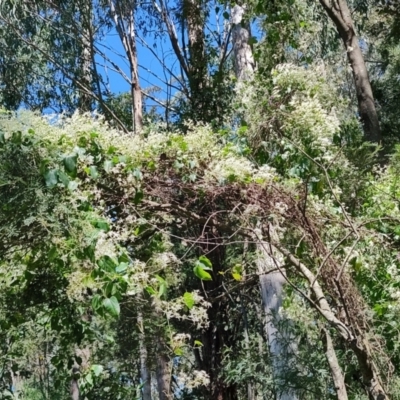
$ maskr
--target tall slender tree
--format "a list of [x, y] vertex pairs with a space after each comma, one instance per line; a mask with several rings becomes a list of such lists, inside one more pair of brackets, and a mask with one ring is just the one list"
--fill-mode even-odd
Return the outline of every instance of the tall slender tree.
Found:
[[118, 0], [109, 0], [109, 8], [114, 24], [124, 48], [127, 59], [129, 63], [130, 73], [130, 80], [132, 103], [132, 123], [133, 132], [137, 133], [141, 131], [143, 126], [143, 106], [142, 93], [140, 85], [138, 69], [138, 59], [135, 26], [135, 15], [136, 3], [134, 0], [130, 1]]
[[[278, 381], [282, 380], [284, 373], [285, 355], [289, 353], [279, 336], [276, 324], [278, 323], [280, 312], [283, 302], [283, 289], [285, 282], [285, 271], [282, 263], [278, 261], [276, 255], [271, 255], [270, 252], [276, 252], [268, 243], [264, 241], [262, 235], [255, 238], [259, 243], [257, 246], [258, 252], [258, 271], [260, 275], [259, 281], [260, 285], [265, 314], [265, 331], [268, 339], [275, 377]], [[245, 11], [245, 5], [235, 5], [232, 11], [233, 32], [232, 37], [234, 56], [235, 73], [240, 84], [247, 81], [254, 77], [255, 68], [255, 64], [252, 51], [250, 44], [251, 34], [249, 23], [244, 19]], [[284, 389], [283, 385], [279, 385], [277, 391], [276, 398], [282, 400], [294, 400], [298, 397], [289, 391]], [[270, 225], [270, 235], [277, 236], [274, 232], [274, 227]]]
[[381, 142], [382, 138], [378, 116], [366, 65], [357, 34], [355, 28], [350, 9], [346, 0], [320, 0], [321, 4], [336, 27], [343, 42], [352, 72], [358, 103], [358, 110], [363, 127], [366, 140], [377, 143]]

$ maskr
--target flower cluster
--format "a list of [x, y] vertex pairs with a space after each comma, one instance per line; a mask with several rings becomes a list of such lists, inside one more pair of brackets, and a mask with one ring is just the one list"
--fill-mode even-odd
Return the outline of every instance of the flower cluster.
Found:
[[191, 390], [197, 387], [202, 386], [206, 386], [210, 384], [210, 379], [208, 375], [205, 371], [201, 370], [195, 370], [190, 374], [180, 371], [176, 378], [179, 386], [183, 389]]
[[153, 304], [158, 311], [164, 314], [167, 320], [185, 320], [191, 322], [196, 329], [204, 329], [208, 327], [209, 321], [207, 310], [211, 305], [196, 291], [191, 292], [191, 299], [193, 300], [193, 304], [189, 308], [185, 302], [184, 297], [180, 297], [167, 301], [163, 300], [156, 296], [153, 296]]

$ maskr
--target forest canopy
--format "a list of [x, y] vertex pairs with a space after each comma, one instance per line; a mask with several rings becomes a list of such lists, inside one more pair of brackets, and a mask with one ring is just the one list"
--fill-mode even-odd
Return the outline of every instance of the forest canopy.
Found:
[[[400, 124], [398, 110], [400, 106], [400, 8], [397, 2], [370, 0], [300, 0], [238, 3], [208, 2], [197, 0], [140, 2], [127, 0], [93, 1], [1, 1], [0, 7], [0, 399], [145, 400], [239, 400], [400, 399], [400, 209]], [[116, 72], [125, 80], [126, 93], [113, 90]], [[106, 43], [111, 36], [120, 41], [121, 55]], [[146, 87], [149, 72], [155, 79]]]

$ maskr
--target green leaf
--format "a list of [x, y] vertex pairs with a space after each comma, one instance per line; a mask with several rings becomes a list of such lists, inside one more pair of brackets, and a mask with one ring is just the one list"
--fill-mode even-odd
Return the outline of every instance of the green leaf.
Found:
[[161, 277], [158, 275], [155, 276], [159, 283], [159, 290], [158, 294], [160, 298], [161, 297], [167, 293], [167, 284], [165, 280]]
[[51, 169], [53, 170], [48, 170], [44, 175], [46, 186], [51, 188], [55, 186], [58, 182], [57, 175], [57, 170], [55, 169]]
[[107, 152], [107, 154], [113, 154], [115, 153], [117, 149], [116, 147], [111, 145], [108, 149]]
[[88, 384], [92, 386], [93, 384], [93, 378], [91, 373], [90, 373], [86, 375], [85, 379]]
[[11, 138], [12, 143], [17, 144], [21, 144], [22, 140], [22, 132], [20, 131], [15, 131], [17, 132], [13, 132]]
[[240, 274], [236, 273], [232, 273], [232, 275], [233, 279], [237, 281], [241, 281], [242, 277]]
[[103, 300], [103, 305], [109, 314], [115, 317], [118, 317], [120, 313], [120, 306], [118, 301], [116, 297], [114, 296], [110, 297]]
[[105, 171], [105, 172], [109, 173], [112, 169], [114, 165], [112, 161], [110, 160], [106, 160], [104, 163], [103, 167]]
[[118, 258], [118, 262], [121, 263], [127, 263], [127, 265], [130, 261], [130, 258], [129, 257], [126, 253], [122, 253]]
[[58, 255], [57, 248], [56, 246], [52, 246], [48, 253], [48, 256], [50, 261], [54, 261]]
[[203, 268], [201, 264], [197, 264], [194, 268], [193, 270], [196, 276], [202, 280], [207, 281], [213, 280], [210, 274]]
[[104, 369], [105, 368], [101, 365], [96, 364], [91, 366], [91, 371], [93, 371], [94, 375], [97, 377], [101, 375]]
[[105, 221], [98, 220], [100, 221], [95, 221], [94, 226], [99, 229], [104, 231], [107, 232], [111, 229], [110, 228], [109, 224]]
[[182, 349], [178, 347], [179, 348], [175, 348], [174, 350], [174, 354], [177, 356], [181, 356], [183, 355], [183, 351]]
[[236, 281], [240, 281], [242, 278], [242, 266], [240, 264], [236, 264], [232, 269], [232, 276]]
[[66, 187], [68, 187], [70, 182], [70, 180], [67, 174], [66, 174], [62, 171], [58, 171], [58, 180]]
[[100, 258], [97, 263], [100, 268], [106, 271], [110, 272], [114, 272], [117, 266], [117, 265], [112, 258], [107, 255], [105, 255]]
[[97, 172], [97, 167], [95, 166], [91, 166], [89, 167], [90, 175], [93, 179], [97, 179], [99, 175], [98, 170]]
[[183, 300], [185, 305], [187, 306], [189, 310], [192, 309], [195, 304], [195, 301], [192, 293], [188, 292], [185, 292], [183, 296]]
[[84, 148], [87, 146], [88, 141], [86, 137], [82, 136], [81, 136], [78, 141], [78, 146]]
[[68, 185], [68, 188], [71, 192], [76, 190], [77, 189], [79, 185], [77, 181], [70, 181]]
[[103, 288], [103, 292], [104, 290], [105, 297], [109, 297], [116, 294], [117, 290], [116, 286], [117, 286], [114, 281], [108, 281], [105, 286]]
[[212, 265], [211, 261], [205, 256], [203, 255], [199, 257], [199, 263], [200, 261], [203, 265], [203, 269], [207, 269], [212, 270]]
[[151, 295], [156, 295], [156, 292], [152, 287], [148, 286], [144, 289]]
[[249, 45], [253, 45], [257, 43], [258, 43], [258, 41], [256, 37], [253, 36], [249, 38], [248, 43]]
[[91, 301], [92, 308], [96, 311], [97, 310], [98, 310], [102, 303], [101, 300], [101, 296], [97, 294], [95, 295], [94, 295]]
[[195, 347], [196, 346], [202, 347], [203, 345], [203, 343], [201, 341], [197, 340], [195, 340], [194, 343]]
[[125, 272], [127, 270], [128, 264], [129, 263], [120, 263], [116, 268], [116, 272], [119, 273]]
[[70, 176], [74, 178], [76, 177], [77, 173], [77, 164], [78, 156], [74, 154], [74, 155], [69, 156], [65, 157], [63, 161], [65, 169]]

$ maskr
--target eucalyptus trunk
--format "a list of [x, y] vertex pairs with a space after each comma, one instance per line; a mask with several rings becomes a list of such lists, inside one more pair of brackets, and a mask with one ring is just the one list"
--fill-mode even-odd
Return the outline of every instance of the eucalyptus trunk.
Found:
[[[269, 251], [276, 252], [270, 247], [259, 236], [256, 240], [260, 243], [257, 245], [259, 256], [257, 262], [263, 305], [266, 319], [264, 328], [268, 339], [274, 378], [277, 384], [277, 389], [276, 400], [293, 400], [298, 399], [296, 395], [284, 388], [281, 382], [284, 375], [284, 370], [289, 352], [288, 350], [293, 351], [295, 346], [291, 343], [291, 337], [285, 337], [285, 344], [278, 334], [277, 323], [279, 320], [279, 312], [282, 305], [282, 301], [283, 287], [285, 283], [284, 270], [281, 265], [277, 267], [275, 254], [271, 254]], [[249, 22], [248, 24], [243, 19], [246, 7], [244, 4], [240, 5], [236, 4], [232, 11], [232, 36], [234, 56], [235, 73], [239, 82], [243, 82], [251, 79], [254, 74], [255, 65], [251, 47], [249, 43], [251, 35]], [[270, 227], [270, 234], [274, 234], [272, 225]], [[253, 394], [250, 390], [249, 396]]]
[[134, 12], [136, 5], [135, 1], [133, 0], [126, 2], [122, 0], [109, 0], [110, 11], [117, 31], [124, 48], [129, 63], [130, 73], [130, 80], [132, 103], [132, 128], [134, 133], [138, 133], [142, 130], [143, 124], [143, 109], [142, 94], [139, 80], [138, 69], [138, 60], [136, 40]]
[[[290, 356], [297, 349], [293, 338], [287, 333], [284, 328], [278, 331], [277, 327], [282, 320], [280, 314], [280, 310], [282, 306], [284, 284], [286, 282], [284, 269], [280, 254], [269, 244], [265, 242], [260, 242], [258, 248], [260, 256], [257, 260], [261, 291], [266, 321], [265, 324], [265, 331], [268, 339], [270, 355], [272, 360], [273, 375], [276, 386], [276, 400], [293, 400], [297, 399], [296, 394], [289, 389], [285, 382], [285, 370]], [[270, 234], [275, 234], [271, 225], [270, 230]], [[290, 321], [285, 321], [285, 323], [290, 323]]]
[[78, 381], [79, 372], [79, 368], [75, 367], [74, 366], [72, 373], [72, 377], [70, 383], [70, 390], [71, 400], [79, 400], [80, 398], [80, 391]]
[[151, 377], [149, 372], [147, 362], [148, 364], [148, 354], [146, 346], [143, 322], [143, 317], [142, 312], [138, 312], [137, 323], [138, 323], [139, 331], [138, 340], [139, 338], [139, 346], [140, 368], [140, 374], [142, 385], [143, 385], [142, 390], [142, 400], [152, 400], [151, 393]]
[[92, 11], [90, 6], [88, 7], [82, 7], [80, 14], [80, 22], [82, 33], [82, 40], [80, 44], [80, 58], [79, 79], [82, 85], [81, 89], [80, 89], [78, 105], [80, 111], [85, 112], [91, 111], [93, 98], [92, 93], [92, 57], [91, 50], [92, 46], [91, 42], [92, 26], [91, 28], [92, 20]]
[[358, 103], [358, 109], [366, 140], [378, 143], [382, 140], [379, 121], [372, 90], [364, 58], [359, 44], [359, 40], [356, 34], [351, 13], [346, 0], [320, 0], [320, 2], [335, 25], [344, 44], [347, 54], [347, 58], [351, 67]]
[[255, 65], [251, 45], [250, 46], [251, 32], [249, 22], [242, 21], [245, 11], [245, 7], [237, 4], [232, 8], [232, 39], [234, 58], [235, 73], [238, 80], [243, 81], [247, 80], [253, 76]]

